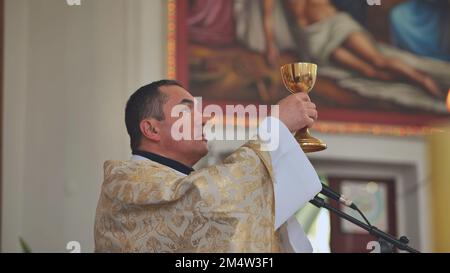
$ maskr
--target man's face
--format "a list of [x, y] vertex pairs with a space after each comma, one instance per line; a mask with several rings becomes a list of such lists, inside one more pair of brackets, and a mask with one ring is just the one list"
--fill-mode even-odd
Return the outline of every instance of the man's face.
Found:
[[[161, 92], [167, 95], [168, 99], [163, 108], [165, 119], [160, 122], [161, 148], [178, 157], [183, 157], [194, 164], [208, 153], [207, 141], [203, 134], [203, 127], [207, 120], [202, 118], [201, 111], [194, 98], [190, 93], [183, 88], [175, 85], [172, 86], [164, 86], [160, 88]], [[175, 140], [176, 136], [173, 135], [173, 127], [178, 128], [174, 123], [180, 124], [182, 116], [185, 122], [184, 124], [189, 124], [190, 128], [181, 128], [188, 131], [188, 135], [187, 139]], [[174, 108], [176, 113], [183, 112], [180, 116], [176, 116], [172, 117], [172, 112]]]

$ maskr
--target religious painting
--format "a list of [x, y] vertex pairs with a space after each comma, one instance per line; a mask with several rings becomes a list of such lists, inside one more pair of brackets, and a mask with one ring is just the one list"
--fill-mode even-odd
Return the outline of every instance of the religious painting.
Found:
[[403, 132], [401, 128], [422, 128], [437, 120], [449, 118], [446, 100], [450, 87], [450, 0], [425, 1], [415, 0], [382, 0], [380, 5], [370, 5], [366, 0], [326, 0], [320, 1], [294, 0], [174, 0], [169, 2], [169, 71], [187, 86], [194, 96], [200, 96], [207, 102], [254, 104], [273, 104], [289, 94], [283, 85], [280, 75], [280, 66], [291, 62], [312, 62], [318, 64], [318, 79], [310, 96], [319, 108], [320, 122], [314, 127], [325, 132], [328, 127], [322, 125], [329, 121], [338, 124], [368, 125], [371, 132], [383, 130], [384, 126], [393, 126]]

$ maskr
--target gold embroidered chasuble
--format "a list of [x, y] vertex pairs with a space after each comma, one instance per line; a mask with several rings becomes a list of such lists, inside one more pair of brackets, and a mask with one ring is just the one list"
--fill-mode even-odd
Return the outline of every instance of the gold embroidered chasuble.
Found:
[[196, 171], [186, 176], [166, 166], [150, 160], [142, 161], [107, 161], [104, 165], [105, 176], [96, 213], [95, 226], [95, 252], [281, 252], [282, 248], [279, 232], [274, 230], [274, 205], [273, 172], [269, 153], [261, 150], [259, 142], [250, 141], [225, 159], [222, 164], [216, 165]]

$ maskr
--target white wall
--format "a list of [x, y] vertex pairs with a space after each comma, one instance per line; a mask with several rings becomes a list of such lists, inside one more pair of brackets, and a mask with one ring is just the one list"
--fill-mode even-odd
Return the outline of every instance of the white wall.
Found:
[[93, 251], [93, 224], [96, 204], [102, 177], [102, 165], [105, 159], [123, 159], [129, 157], [128, 140], [124, 124], [124, 106], [129, 95], [142, 84], [164, 77], [165, 49], [165, 5], [163, 0], [82, 0], [82, 6], [68, 6], [64, 0], [5, 0], [5, 48], [3, 156], [2, 252], [20, 251], [17, 237], [22, 236], [35, 252], [48, 251], [65, 251], [66, 243], [73, 240], [81, 242], [82, 251]]

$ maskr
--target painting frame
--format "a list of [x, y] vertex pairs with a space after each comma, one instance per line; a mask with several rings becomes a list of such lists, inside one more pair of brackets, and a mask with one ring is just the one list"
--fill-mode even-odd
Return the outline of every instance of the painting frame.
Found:
[[[341, 134], [355, 134], [378, 135], [402, 137], [411, 136], [422, 136], [436, 132], [442, 131], [439, 127], [440, 120], [448, 119], [448, 117], [442, 117], [438, 115], [428, 114], [413, 115], [395, 112], [371, 112], [351, 109], [351, 110], [327, 108], [319, 106], [320, 119], [315, 124], [313, 130], [320, 133]], [[188, 1], [184, 0], [167, 0], [167, 69], [166, 74], [168, 78], [176, 79], [189, 89], [189, 79], [190, 75], [189, 71], [187, 50], [189, 43], [187, 20], [188, 16]], [[233, 101], [220, 100], [222, 101], [203, 99], [204, 105], [214, 103], [223, 106]]]

